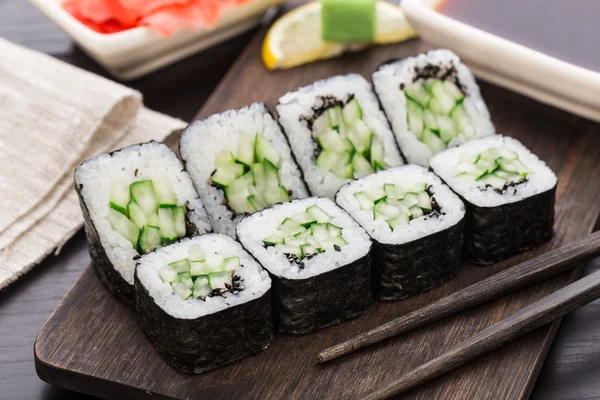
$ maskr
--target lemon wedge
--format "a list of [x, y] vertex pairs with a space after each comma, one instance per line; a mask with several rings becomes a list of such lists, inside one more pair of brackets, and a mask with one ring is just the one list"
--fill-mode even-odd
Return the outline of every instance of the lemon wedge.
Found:
[[[335, 57], [347, 51], [357, 51], [373, 43], [349, 43], [326, 42], [321, 39], [321, 1], [314, 1], [292, 10], [284, 15], [275, 22], [266, 34], [262, 48], [262, 58], [265, 65], [269, 70], [289, 68], [322, 59]], [[416, 33], [408, 23], [401, 8], [390, 3], [379, 0], [376, 4], [376, 34], [373, 44], [385, 44], [398, 42], [415, 37]]]

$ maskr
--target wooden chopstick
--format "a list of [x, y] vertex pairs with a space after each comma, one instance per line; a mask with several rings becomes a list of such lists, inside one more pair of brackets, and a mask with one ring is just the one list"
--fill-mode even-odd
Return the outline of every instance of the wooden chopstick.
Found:
[[511, 341], [516, 339], [537, 328], [563, 316], [568, 313], [600, 297], [600, 270], [532, 304], [505, 319], [482, 331], [449, 351], [419, 367], [395, 381], [365, 397], [365, 399], [372, 400], [388, 399], [416, 387]]
[[550, 251], [542, 255], [505, 270], [418, 310], [412, 312], [322, 351], [317, 356], [318, 360], [323, 363], [353, 352], [357, 350], [385, 340], [459, 312], [512, 292], [542, 281], [574, 267], [576, 262], [586, 260], [600, 253], [600, 232], [596, 232], [584, 239]]

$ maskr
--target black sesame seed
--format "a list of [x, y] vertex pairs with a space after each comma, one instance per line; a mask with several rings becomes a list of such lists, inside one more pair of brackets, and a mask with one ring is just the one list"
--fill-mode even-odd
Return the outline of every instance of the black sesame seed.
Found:
[[341, 252], [341, 249], [339, 245], [335, 244], [333, 246], [335, 250], [339, 252], [340, 250]]

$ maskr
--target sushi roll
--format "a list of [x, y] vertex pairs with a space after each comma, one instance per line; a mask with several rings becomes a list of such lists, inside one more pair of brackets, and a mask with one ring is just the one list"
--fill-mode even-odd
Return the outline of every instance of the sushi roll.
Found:
[[366, 311], [371, 301], [370, 266], [371, 241], [362, 228], [330, 199], [313, 197], [278, 205], [247, 217], [238, 224], [236, 230], [240, 242], [268, 271], [273, 281], [274, 316], [279, 331], [294, 333], [308, 333], [340, 322], [358, 315]]
[[271, 279], [255, 260], [236, 242], [228, 236], [219, 234], [207, 234], [185, 239], [144, 256], [138, 261], [135, 276], [135, 289], [136, 307], [142, 329], [165, 360], [177, 370], [190, 373], [201, 373], [218, 367], [264, 349], [273, 341], [273, 334], [270, 293]]
[[519, 252], [533, 248], [549, 240], [553, 233], [554, 208], [557, 178], [547, 165], [533, 154], [518, 141], [509, 137], [495, 135], [487, 138], [471, 141], [459, 147], [440, 153], [431, 159], [431, 168], [465, 201], [467, 212], [465, 227], [465, 239], [464, 254], [467, 259], [475, 264], [487, 265], [506, 258]]
[[114, 295], [128, 303], [133, 303], [134, 297], [133, 292], [135, 261], [139, 256], [184, 237], [207, 232], [212, 229], [205, 210], [189, 176], [177, 156], [165, 144], [154, 141], [127, 147], [109, 154], [104, 154], [84, 162], [75, 169], [74, 180], [84, 218], [92, 265], [102, 282]]
[[383, 171], [349, 183], [342, 187], [336, 195], [336, 202], [350, 214], [371, 236], [374, 242], [373, 257], [373, 290], [375, 298], [379, 300], [396, 300], [408, 297], [430, 289], [452, 278], [459, 269], [462, 247], [464, 218], [465, 214], [464, 206], [458, 197], [434, 174], [419, 166], [407, 165]]
[[368, 82], [361, 75], [351, 74], [318, 81], [281, 97], [277, 109], [282, 125], [311, 192], [315, 196], [333, 198], [339, 187], [350, 180], [364, 176], [379, 170], [403, 164], [403, 162], [388, 123]]
[[255, 103], [250, 106], [213, 115], [203, 120], [192, 123], [182, 134], [180, 142], [180, 153], [209, 214], [215, 232], [235, 236], [235, 225], [244, 215], [259, 211], [274, 204], [289, 201], [295, 198], [305, 198], [309, 195], [301, 174], [279, 125], [263, 103]]
[[375, 90], [387, 115], [400, 148], [409, 163], [427, 166], [430, 158], [435, 154], [447, 148], [463, 143], [469, 139], [482, 137], [494, 134], [495, 130], [490, 118], [489, 112], [481, 96], [479, 88], [470, 70], [460, 61], [459, 57], [449, 50], [441, 49], [404, 59], [391, 61], [383, 64], [373, 73], [372, 79]]

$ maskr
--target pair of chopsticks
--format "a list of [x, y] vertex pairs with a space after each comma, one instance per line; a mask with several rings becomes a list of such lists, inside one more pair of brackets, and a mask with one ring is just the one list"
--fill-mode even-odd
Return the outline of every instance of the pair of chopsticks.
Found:
[[[542, 281], [574, 267], [577, 262], [587, 260], [600, 253], [600, 231], [584, 239], [549, 252], [503, 271], [431, 304], [320, 352], [317, 357], [321, 363], [326, 362], [449, 316], [464, 310]], [[571, 284], [524, 308], [518, 312], [482, 331], [449, 351], [419, 367], [366, 397], [370, 400], [391, 398], [418, 386], [479, 357], [600, 297], [600, 272], [596, 272]]]

